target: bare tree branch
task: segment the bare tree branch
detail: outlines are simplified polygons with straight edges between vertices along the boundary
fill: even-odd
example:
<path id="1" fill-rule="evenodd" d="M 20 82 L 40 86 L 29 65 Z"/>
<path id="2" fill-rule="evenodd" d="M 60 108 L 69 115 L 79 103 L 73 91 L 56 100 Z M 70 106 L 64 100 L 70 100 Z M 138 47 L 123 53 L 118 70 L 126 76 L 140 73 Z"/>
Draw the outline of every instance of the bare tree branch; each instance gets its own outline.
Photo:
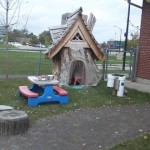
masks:
<path id="1" fill-rule="evenodd" d="M 0 0 L 0 4 L 3 9 L 6 9 L 6 7 L 4 6 L 4 4 L 7 4 L 5 3 L 3 4 L 2 2 L 2 0 Z M 6 1 L 5 2 L 6 2 Z"/>
<path id="2" fill-rule="evenodd" d="M 17 23 L 19 19 L 20 11 L 20 5 L 19 0 L 17 4 L 16 2 L 16 8 L 15 6 L 14 12 L 10 19 L 9 20 L 9 24 L 12 25 L 18 24 Z M 12 24 L 13 19 L 14 21 Z M 17 13 L 17 11 L 18 11 L 18 12 Z"/>
<path id="3" fill-rule="evenodd" d="M 28 21 L 28 18 L 30 13 L 27 14 L 27 13 L 23 15 L 21 15 L 21 7 L 23 4 L 23 0 L 0 0 L 0 23 L 1 23 L 6 26 L 13 26 L 20 23 L 21 21 L 25 22 L 25 26 L 24 24 L 25 27 Z M 26 17 L 27 15 L 27 19 Z"/>
<path id="4" fill-rule="evenodd" d="M 5 25 L 6 24 L 4 15 L 1 13 L 0 14 L 1 18 L 0 21 L 2 25 Z"/>
<path id="5" fill-rule="evenodd" d="M 9 65 L 8 52 L 9 54 L 8 47 L 8 30 L 13 27 L 12 26 L 16 24 L 21 20 L 25 17 L 24 16 L 20 17 L 21 15 L 21 11 L 20 13 L 22 2 L 22 0 L 0 0 L 0 22 L 4 27 L 5 25 L 6 35 L 5 39 L 6 45 L 6 60 L 5 58 L 6 62 L 6 81 L 8 81 L 8 73 L 9 67 L 8 63 Z M 26 23 L 25 26 L 27 23 L 28 19 L 27 17 Z"/>

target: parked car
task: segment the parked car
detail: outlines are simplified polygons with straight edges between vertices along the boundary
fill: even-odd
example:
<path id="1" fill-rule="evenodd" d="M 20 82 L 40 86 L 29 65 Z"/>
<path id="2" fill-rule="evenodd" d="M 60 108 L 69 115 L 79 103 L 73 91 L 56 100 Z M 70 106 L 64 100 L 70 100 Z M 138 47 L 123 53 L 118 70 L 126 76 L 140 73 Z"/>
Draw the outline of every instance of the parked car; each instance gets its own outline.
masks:
<path id="1" fill-rule="evenodd" d="M 22 46 L 22 44 L 17 42 L 10 42 L 9 44 L 16 47 Z"/>

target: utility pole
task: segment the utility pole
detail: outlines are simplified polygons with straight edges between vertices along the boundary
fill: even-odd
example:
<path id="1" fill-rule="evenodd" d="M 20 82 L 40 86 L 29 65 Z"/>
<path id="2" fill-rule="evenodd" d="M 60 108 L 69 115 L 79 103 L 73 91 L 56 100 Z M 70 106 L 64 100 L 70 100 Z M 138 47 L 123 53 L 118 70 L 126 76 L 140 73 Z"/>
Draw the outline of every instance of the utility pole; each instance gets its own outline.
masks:
<path id="1" fill-rule="evenodd" d="M 128 2 L 128 8 L 127 21 L 126 29 L 125 38 L 125 44 L 123 57 L 123 61 L 122 70 L 125 71 L 125 65 L 126 59 L 126 55 L 128 40 L 128 35 L 129 25 L 130 11 L 130 7 L 131 5 L 138 8 L 142 9 L 143 7 L 140 6 L 131 2 L 131 0 L 127 0 Z"/>
<path id="2" fill-rule="evenodd" d="M 123 56 L 123 61 L 122 70 L 125 71 L 126 55 L 127 48 L 128 40 L 128 35 L 129 25 L 130 11 L 130 6 L 131 0 L 128 0 L 128 8 L 127 21 L 126 29 L 125 36 L 125 44 Z"/>

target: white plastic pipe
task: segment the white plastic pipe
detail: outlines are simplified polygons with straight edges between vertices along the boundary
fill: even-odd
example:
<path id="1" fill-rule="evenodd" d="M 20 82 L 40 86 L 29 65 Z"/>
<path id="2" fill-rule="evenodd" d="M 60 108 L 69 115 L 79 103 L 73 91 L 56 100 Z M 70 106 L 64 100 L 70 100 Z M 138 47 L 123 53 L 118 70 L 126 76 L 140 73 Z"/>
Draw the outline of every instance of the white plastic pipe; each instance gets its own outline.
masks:
<path id="1" fill-rule="evenodd" d="M 124 94 L 125 80 L 125 76 L 121 76 L 123 77 L 118 77 L 119 83 L 120 81 L 119 86 L 119 90 L 117 91 L 117 95 L 118 97 L 122 97 Z"/>
<path id="2" fill-rule="evenodd" d="M 107 87 L 114 87 L 114 82 L 115 76 L 111 74 L 108 74 Z"/>

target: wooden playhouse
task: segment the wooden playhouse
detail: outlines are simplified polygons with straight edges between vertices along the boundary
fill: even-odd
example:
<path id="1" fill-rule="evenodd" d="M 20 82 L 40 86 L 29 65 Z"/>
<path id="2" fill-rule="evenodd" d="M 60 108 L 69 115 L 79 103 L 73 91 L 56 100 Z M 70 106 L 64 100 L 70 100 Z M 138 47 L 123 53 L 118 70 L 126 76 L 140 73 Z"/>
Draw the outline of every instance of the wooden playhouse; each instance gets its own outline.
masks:
<path id="1" fill-rule="evenodd" d="M 53 42 L 49 49 L 45 52 L 46 57 L 50 58 L 52 59 L 53 67 L 53 74 L 54 72 L 61 85 L 84 85 L 95 86 L 100 82 L 102 75 L 100 71 L 97 67 L 95 63 L 95 60 L 104 60 L 104 55 L 100 48 L 100 46 L 93 36 L 92 31 L 96 20 L 93 14 L 90 14 L 89 19 L 87 15 L 83 15 L 82 12 L 82 8 L 79 8 L 79 9 L 72 13 L 66 13 L 62 15 L 62 18 L 61 25 L 53 27 L 50 27 L 50 31 L 52 38 Z"/>

